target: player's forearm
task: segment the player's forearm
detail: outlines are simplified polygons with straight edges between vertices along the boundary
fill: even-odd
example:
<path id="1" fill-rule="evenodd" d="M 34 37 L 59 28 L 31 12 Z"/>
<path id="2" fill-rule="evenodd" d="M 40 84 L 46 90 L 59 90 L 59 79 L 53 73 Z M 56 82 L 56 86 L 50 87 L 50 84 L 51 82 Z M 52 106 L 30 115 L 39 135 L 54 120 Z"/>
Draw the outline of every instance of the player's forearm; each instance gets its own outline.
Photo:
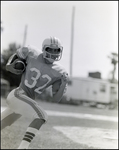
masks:
<path id="1" fill-rule="evenodd" d="M 62 98 L 65 90 L 66 84 L 67 83 L 63 84 L 60 86 L 60 88 L 56 94 L 53 94 L 52 100 L 55 102 L 60 102 L 60 101 Z"/>
<path id="2" fill-rule="evenodd" d="M 11 66 L 8 64 L 6 64 L 6 69 L 7 71 L 11 71 Z"/>

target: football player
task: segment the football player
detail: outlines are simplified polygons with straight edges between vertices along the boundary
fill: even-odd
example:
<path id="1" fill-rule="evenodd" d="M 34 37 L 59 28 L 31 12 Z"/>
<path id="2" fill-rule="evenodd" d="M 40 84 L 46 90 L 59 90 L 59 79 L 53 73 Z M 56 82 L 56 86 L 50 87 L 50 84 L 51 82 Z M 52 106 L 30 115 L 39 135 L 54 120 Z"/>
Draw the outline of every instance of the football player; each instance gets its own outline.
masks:
<path id="1" fill-rule="evenodd" d="M 67 72 L 60 66 L 56 63 L 55 62 L 60 60 L 62 56 L 63 48 L 59 39 L 55 37 L 51 37 L 45 39 L 42 44 L 42 52 L 38 49 L 32 46 L 22 47 L 18 49 L 17 50 L 15 54 L 11 56 L 6 66 L 6 69 L 11 72 L 17 74 L 22 74 L 21 80 L 20 84 L 18 88 L 12 90 L 8 95 L 7 100 L 8 108 L 2 113 L 1 120 L 2 129 L 7 126 L 10 125 L 22 115 L 26 116 L 28 117 L 29 115 L 31 121 L 18 148 L 19 149 L 28 149 L 29 146 L 31 142 L 42 125 L 47 122 L 48 117 L 44 109 L 40 106 L 38 104 L 35 100 L 35 93 L 41 94 L 44 90 L 50 86 L 52 87 L 52 100 L 56 102 L 59 102 L 66 91 L 68 76 Z M 17 60 L 21 60 L 26 63 L 25 68 L 25 69 L 20 70 L 19 68 L 15 68 L 15 63 L 16 65 Z"/>

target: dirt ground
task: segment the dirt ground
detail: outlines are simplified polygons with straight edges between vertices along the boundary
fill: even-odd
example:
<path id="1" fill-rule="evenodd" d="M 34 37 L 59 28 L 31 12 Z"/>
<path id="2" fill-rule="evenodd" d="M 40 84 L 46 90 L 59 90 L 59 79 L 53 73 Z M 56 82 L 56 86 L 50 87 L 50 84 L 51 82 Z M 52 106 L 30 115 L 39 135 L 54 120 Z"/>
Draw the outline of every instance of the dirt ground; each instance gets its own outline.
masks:
<path id="1" fill-rule="evenodd" d="M 89 114 L 93 116 L 98 115 L 110 117 L 115 117 L 119 116 L 117 110 L 107 110 L 103 109 L 91 108 L 86 107 L 69 105 L 61 104 L 50 103 L 48 102 L 39 101 L 40 105 L 48 112 L 60 112 L 59 115 L 53 115 L 49 114 L 49 118 L 47 123 L 41 127 L 40 131 L 38 133 L 33 140 L 31 145 L 30 145 L 29 149 L 96 149 L 100 149 L 103 147 L 106 149 L 117 149 L 118 145 L 118 138 L 111 134 L 117 131 L 118 131 L 118 122 L 115 122 L 106 120 L 87 119 L 83 118 L 71 117 L 72 116 L 67 117 L 66 118 L 65 113 L 70 114 L 68 113 L 79 114 Z M 29 123 L 29 119 L 22 116 L 22 117 L 13 124 L 12 125 L 7 127 L 1 131 L 1 149 L 17 149 L 22 139 L 27 127 Z M 6 105 L 3 99 L 2 102 L 2 107 L 3 107 L 7 106 Z M 98 132 L 95 135 L 94 132 Z M 98 137 L 102 136 L 102 139 Z M 106 143 L 107 141 L 107 147 L 106 145 L 105 147 Z M 102 146 L 101 147 L 101 143 L 102 141 Z M 105 144 L 103 144 L 104 140 Z"/>

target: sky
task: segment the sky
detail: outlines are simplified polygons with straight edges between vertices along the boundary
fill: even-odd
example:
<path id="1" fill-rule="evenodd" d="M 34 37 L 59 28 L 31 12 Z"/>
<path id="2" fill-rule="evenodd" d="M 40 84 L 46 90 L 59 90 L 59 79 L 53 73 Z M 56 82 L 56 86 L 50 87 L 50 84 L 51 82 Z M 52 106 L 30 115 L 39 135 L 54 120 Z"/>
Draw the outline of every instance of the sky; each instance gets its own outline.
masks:
<path id="1" fill-rule="evenodd" d="M 113 65 L 111 63 L 111 59 L 107 58 L 113 53 L 118 53 L 118 1 L 1 1 L 1 25 L 4 29 L 1 34 L 1 51 L 7 48 L 10 43 L 15 43 L 22 46 L 24 40 L 25 26 L 27 26 L 26 39 L 25 46 L 32 45 L 41 49 L 43 40 L 51 36 L 55 36 L 61 40 L 63 47 L 63 53 L 62 58 L 59 63 L 66 69 L 70 75 L 70 68 L 71 56 L 70 58 L 71 50 L 71 31 L 72 13 L 73 7 L 75 8 L 74 15 L 74 28 L 73 37 L 72 72 L 72 77 L 88 77 L 88 72 L 100 72 L 102 79 L 106 79 L 112 76 L 110 73 L 113 69 Z M 118 79 L 118 63 L 117 68 L 115 78 Z"/>

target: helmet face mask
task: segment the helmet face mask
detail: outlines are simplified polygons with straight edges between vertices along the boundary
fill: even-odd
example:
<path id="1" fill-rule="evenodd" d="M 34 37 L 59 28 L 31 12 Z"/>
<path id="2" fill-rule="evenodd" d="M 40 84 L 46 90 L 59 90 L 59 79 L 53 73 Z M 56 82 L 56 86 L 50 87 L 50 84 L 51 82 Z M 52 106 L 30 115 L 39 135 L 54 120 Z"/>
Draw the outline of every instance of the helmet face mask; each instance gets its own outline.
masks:
<path id="1" fill-rule="evenodd" d="M 53 63 L 55 61 L 59 61 L 61 59 L 62 55 L 63 47 L 62 47 L 60 42 L 59 39 L 58 39 L 54 37 L 53 38 L 51 37 L 49 38 L 44 40 L 43 44 L 42 45 L 43 57 L 49 61 L 49 62 Z"/>

